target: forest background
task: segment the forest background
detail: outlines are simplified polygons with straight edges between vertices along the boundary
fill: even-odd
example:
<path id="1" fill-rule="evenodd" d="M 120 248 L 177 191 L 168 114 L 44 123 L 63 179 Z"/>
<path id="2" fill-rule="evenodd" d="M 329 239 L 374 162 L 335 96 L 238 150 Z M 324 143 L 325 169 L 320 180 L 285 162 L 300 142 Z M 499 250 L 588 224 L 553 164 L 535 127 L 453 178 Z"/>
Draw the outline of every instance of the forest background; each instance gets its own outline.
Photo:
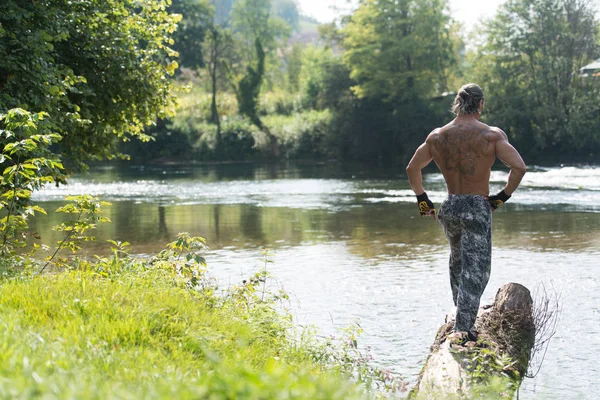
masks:
<path id="1" fill-rule="evenodd" d="M 82 1 L 71 7 L 60 1 L 5 3 L 0 28 L 0 110 L 18 107 L 50 114 L 50 128 L 62 135 L 62 141 L 53 148 L 69 166 L 83 166 L 95 159 L 130 157 L 136 162 L 277 160 L 282 159 L 332 160 L 390 165 L 403 164 L 432 129 L 451 121 L 450 104 L 457 89 L 466 82 L 478 82 L 486 91 L 486 105 L 482 121 L 502 128 L 529 163 L 546 164 L 595 162 L 600 154 L 600 77 L 579 72 L 582 67 L 600 57 L 600 26 L 593 3 L 585 0 L 510 0 L 501 5 L 494 16 L 466 27 L 452 18 L 448 4 L 440 0 L 362 0 L 351 13 L 329 24 L 318 24 L 315 19 L 301 14 L 295 0 L 229 0 Z"/>

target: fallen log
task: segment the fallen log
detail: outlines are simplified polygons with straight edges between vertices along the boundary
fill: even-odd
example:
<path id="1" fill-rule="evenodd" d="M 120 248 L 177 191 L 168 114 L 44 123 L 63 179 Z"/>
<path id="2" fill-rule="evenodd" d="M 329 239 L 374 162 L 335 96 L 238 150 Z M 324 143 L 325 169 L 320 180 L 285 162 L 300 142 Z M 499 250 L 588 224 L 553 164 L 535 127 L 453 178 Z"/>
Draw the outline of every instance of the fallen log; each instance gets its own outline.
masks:
<path id="1" fill-rule="evenodd" d="M 426 399 L 474 397 L 478 395 L 492 395 L 496 398 L 512 398 L 526 373 L 535 339 L 535 328 L 533 316 L 533 301 L 529 290 L 520 284 L 510 283 L 500 288 L 497 293 L 493 304 L 480 308 L 476 322 L 475 328 L 479 334 L 476 342 L 468 342 L 461 344 L 448 338 L 454 324 L 453 317 L 448 318 L 438 331 L 425 364 L 422 369 L 416 384 L 409 394 L 410 399 Z"/>

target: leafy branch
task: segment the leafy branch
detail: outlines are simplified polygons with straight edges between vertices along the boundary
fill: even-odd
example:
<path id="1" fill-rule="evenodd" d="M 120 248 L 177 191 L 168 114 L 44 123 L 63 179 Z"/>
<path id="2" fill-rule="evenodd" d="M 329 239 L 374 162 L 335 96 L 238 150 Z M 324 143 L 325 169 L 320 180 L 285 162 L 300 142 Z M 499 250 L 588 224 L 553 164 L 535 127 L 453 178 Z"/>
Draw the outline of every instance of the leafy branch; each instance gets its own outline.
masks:
<path id="1" fill-rule="evenodd" d="M 0 155 L 0 166 L 3 170 L 0 180 L 0 209 L 7 209 L 7 215 L 0 220 L 0 232 L 2 244 L 0 253 L 3 257 L 16 255 L 16 249 L 26 246 L 28 223 L 28 218 L 38 212 L 46 214 L 42 207 L 32 205 L 31 198 L 33 191 L 49 183 L 64 182 L 65 178 L 64 169 L 59 157 L 49 151 L 49 147 L 61 139 L 60 135 L 46 132 L 43 122 L 47 115 L 46 113 L 31 113 L 25 110 L 17 108 L 9 110 L 6 114 L 0 114 L 0 146 L 4 146 Z"/>
<path id="2" fill-rule="evenodd" d="M 63 266 L 66 260 L 60 259 L 55 260 L 59 252 L 64 249 L 69 249 L 74 253 L 81 249 L 83 242 L 95 240 L 94 236 L 88 236 L 86 232 L 95 228 L 98 222 L 110 222 L 110 219 L 101 215 L 103 210 L 102 207 L 110 205 L 108 202 L 102 201 L 95 197 L 88 195 L 80 196 L 68 196 L 64 199 L 71 202 L 57 209 L 56 212 L 77 215 L 74 219 L 66 221 L 54 227 L 53 230 L 66 234 L 63 239 L 59 241 L 53 254 L 45 259 L 45 263 L 38 273 L 40 274 L 53 262 L 59 266 Z"/>

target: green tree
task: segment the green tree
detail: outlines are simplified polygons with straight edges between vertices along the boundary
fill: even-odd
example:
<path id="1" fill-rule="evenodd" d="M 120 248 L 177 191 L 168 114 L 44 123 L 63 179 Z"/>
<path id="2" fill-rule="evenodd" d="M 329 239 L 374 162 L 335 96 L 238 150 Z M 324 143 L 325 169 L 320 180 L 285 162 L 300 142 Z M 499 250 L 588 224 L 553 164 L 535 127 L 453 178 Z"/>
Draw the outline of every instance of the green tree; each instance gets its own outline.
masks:
<path id="1" fill-rule="evenodd" d="M 256 51 L 256 39 L 259 39 L 266 54 L 274 54 L 278 46 L 279 39 L 286 38 L 290 35 L 290 27 L 285 21 L 274 14 L 272 9 L 270 0 L 239 0 L 234 3 L 231 17 L 236 37 L 241 46 L 241 50 L 247 63 L 257 62 L 258 58 Z"/>
<path id="2" fill-rule="evenodd" d="M 520 146 L 532 157 L 539 160 L 571 157 L 578 160 L 580 156 L 588 157 L 600 151 L 600 112 L 599 80 L 578 75 L 578 69 L 600 55 L 598 40 L 599 25 L 589 1 L 579 0 L 511 0 L 501 7 L 496 17 L 484 27 L 488 43 L 472 56 L 476 61 L 474 74 L 489 93 L 488 120 L 504 128 Z"/>
<path id="3" fill-rule="evenodd" d="M 433 128 L 447 119 L 450 100 L 445 104 L 437 100 L 442 93 L 448 90 L 448 77 L 455 67 L 455 41 L 452 37 L 452 24 L 446 3 L 440 0 L 364 0 L 352 16 L 347 17 L 341 30 L 332 25 L 319 29 L 330 43 L 341 42 L 344 49 L 343 60 L 350 73 L 351 87 L 354 97 L 342 96 L 341 108 L 336 109 L 334 124 L 337 128 L 343 158 L 389 164 L 403 163 L 408 156 Z M 340 76 L 334 76 L 338 85 L 345 81 Z"/>
<path id="4" fill-rule="evenodd" d="M 367 97 L 392 101 L 410 101 L 416 98 L 427 98 L 447 90 L 446 77 L 449 69 L 454 63 L 453 43 L 450 37 L 450 20 L 447 3 L 440 0 L 367 0 L 361 3 L 342 31 L 343 37 L 344 59 L 351 70 L 351 77 L 358 83 L 352 88 L 359 98 Z"/>
<path id="5" fill-rule="evenodd" d="M 225 66 L 226 58 L 231 55 L 233 47 L 233 40 L 232 35 L 229 29 L 221 27 L 220 25 L 214 24 L 210 29 L 207 35 L 205 43 L 206 65 L 210 76 L 211 92 L 211 122 L 216 124 L 217 128 L 216 133 L 216 148 L 218 154 L 222 145 L 221 124 L 217 103 L 218 84 Z"/>
<path id="6" fill-rule="evenodd" d="M 172 4 L 169 8 L 169 12 L 173 14 L 180 14 L 182 18 L 178 25 L 177 31 L 173 35 L 174 42 L 173 47 L 179 54 L 179 62 L 182 67 L 199 68 L 204 66 L 203 49 L 202 44 L 206 34 L 212 24 L 214 13 L 213 6 L 206 0 L 172 0 Z"/>
<path id="7" fill-rule="evenodd" d="M 347 108 L 351 108 L 354 100 L 354 97 L 350 88 L 356 83 L 350 79 L 348 67 L 344 64 L 340 56 L 334 54 L 330 47 L 306 47 L 303 52 L 302 65 L 299 79 L 305 107 L 322 110 L 327 109 L 346 112 Z"/>
<path id="8" fill-rule="evenodd" d="M 272 5 L 274 14 L 282 19 L 294 30 L 298 30 L 299 24 L 300 15 L 297 2 L 294 0 L 273 0 Z"/>
<path id="9" fill-rule="evenodd" d="M 264 81 L 268 56 L 272 60 L 277 60 L 276 51 L 279 40 L 290 35 L 290 27 L 281 19 L 272 15 L 271 4 L 269 0 L 240 0 L 234 4 L 232 15 L 233 24 L 245 63 L 245 71 L 232 79 L 234 83 L 240 114 L 247 116 L 257 127 L 267 135 L 272 155 L 278 155 L 279 151 L 276 137 L 270 131 L 260 118 L 258 112 L 258 98 Z"/>
<path id="10" fill-rule="evenodd" d="M 177 69 L 176 52 L 170 48 L 178 17 L 169 14 L 167 10 L 168 0 L 96 0 L 69 2 L 58 0 L 0 2 L 0 111 L 20 107 L 48 113 L 51 129 L 63 137 L 58 149 L 73 163 L 82 166 L 91 159 L 115 158 L 115 139 L 126 140 L 131 137 L 147 138 L 142 131 L 145 126 L 153 123 L 157 116 L 164 117 L 173 113 L 174 101 L 169 77 Z"/>
<path id="11" fill-rule="evenodd" d="M 294 43 L 291 48 L 286 58 L 286 64 L 287 74 L 289 89 L 293 92 L 298 92 L 300 85 L 300 76 L 302 68 L 303 57 L 303 46 L 299 43 Z"/>
<path id="12" fill-rule="evenodd" d="M 270 145 L 274 155 L 278 155 L 277 142 L 276 138 L 262 121 L 258 113 L 258 101 L 264 76 L 265 62 L 265 53 L 260 39 L 256 37 L 255 44 L 257 59 L 256 67 L 248 64 L 246 74 L 238 81 L 236 94 L 238 102 L 239 113 L 249 118 L 251 122 L 268 135 Z"/>

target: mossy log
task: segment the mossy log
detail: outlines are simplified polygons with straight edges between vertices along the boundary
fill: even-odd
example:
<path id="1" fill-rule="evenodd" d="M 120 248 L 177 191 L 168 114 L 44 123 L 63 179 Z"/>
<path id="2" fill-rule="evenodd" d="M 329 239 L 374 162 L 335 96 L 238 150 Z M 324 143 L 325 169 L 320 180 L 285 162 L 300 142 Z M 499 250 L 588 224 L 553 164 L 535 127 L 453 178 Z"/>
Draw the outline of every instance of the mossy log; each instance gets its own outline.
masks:
<path id="1" fill-rule="evenodd" d="M 509 283 L 499 289 L 492 305 L 482 307 L 479 311 L 475 326 L 479 334 L 477 342 L 457 343 L 448 338 L 454 324 L 453 317 L 447 318 L 447 322 L 441 326 L 437 333 L 429 355 L 409 398 L 426 399 L 472 397 L 478 393 L 493 394 L 489 391 L 497 391 L 494 397 L 512 398 L 526 373 L 535 338 L 535 329 L 533 317 L 533 301 L 529 290 L 520 284 Z"/>

